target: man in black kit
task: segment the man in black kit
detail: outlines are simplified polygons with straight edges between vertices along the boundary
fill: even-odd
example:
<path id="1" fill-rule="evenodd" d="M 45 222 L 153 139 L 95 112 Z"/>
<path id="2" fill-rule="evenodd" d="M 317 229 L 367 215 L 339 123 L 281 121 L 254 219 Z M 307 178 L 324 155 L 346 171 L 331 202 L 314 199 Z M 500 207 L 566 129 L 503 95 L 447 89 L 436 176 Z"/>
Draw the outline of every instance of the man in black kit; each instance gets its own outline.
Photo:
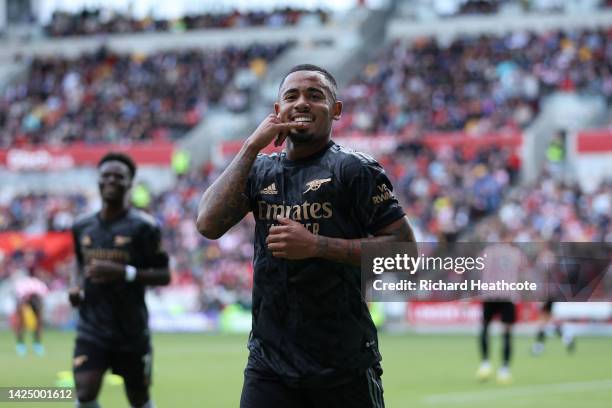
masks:
<path id="1" fill-rule="evenodd" d="M 220 177 L 206 190 L 200 202 L 197 226 L 201 234 L 216 240 L 252 210 L 256 221 L 254 266 L 253 323 L 248 346 L 250 350 L 240 404 L 242 408 L 330 407 L 363 408 L 384 407 L 377 333 L 361 291 L 360 262 L 362 242 L 414 242 L 413 233 L 403 212 L 392 192 L 392 186 L 379 164 L 370 157 L 335 144 L 331 139 L 332 121 L 340 118 L 343 104 L 336 99 L 337 87 L 335 79 L 324 69 L 310 64 L 293 67 L 282 81 L 274 113 L 269 115 L 244 143 L 240 151 Z M 264 155 L 258 153 L 274 140 L 277 146 L 287 139 L 286 151 L 280 154 Z"/>
<path id="2" fill-rule="evenodd" d="M 97 398 L 105 371 L 110 368 L 124 379 L 126 395 L 132 407 L 150 408 L 155 406 L 149 396 L 149 388 L 151 381 L 152 355 L 148 325 L 148 313 L 144 298 L 146 285 L 167 285 L 170 280 L 167 254 L 162 250 L 160 230 L 155 220 L 147 214 L 129 207 L 128 195 L 137 168 L 130 157 L 121 153 L 108 153 L 98 162 L 99 176 L 99 188 L 103 205 L 100 211 L 82 218 L 76 222 L 73 228 L 73 236 L 78 266 L 76 277 L 77 286 L 70 290 L 70 303 L 79 309 L 79 318 L 73 365 L 78 408 L 99 408 Z"/>

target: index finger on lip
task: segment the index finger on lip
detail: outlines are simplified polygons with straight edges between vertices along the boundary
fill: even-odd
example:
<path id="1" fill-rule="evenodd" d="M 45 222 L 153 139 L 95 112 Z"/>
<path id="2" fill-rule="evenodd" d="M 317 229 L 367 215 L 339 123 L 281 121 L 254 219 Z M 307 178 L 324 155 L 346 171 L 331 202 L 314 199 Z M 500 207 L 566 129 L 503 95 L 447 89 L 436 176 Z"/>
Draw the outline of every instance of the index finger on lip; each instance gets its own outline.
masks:
<path id="1" fill-rule="evenodd" d="M 309 123 L 297 122 L 283 122 L 276 125 L 282 129 L 291 129 L 304 127 Z"/>

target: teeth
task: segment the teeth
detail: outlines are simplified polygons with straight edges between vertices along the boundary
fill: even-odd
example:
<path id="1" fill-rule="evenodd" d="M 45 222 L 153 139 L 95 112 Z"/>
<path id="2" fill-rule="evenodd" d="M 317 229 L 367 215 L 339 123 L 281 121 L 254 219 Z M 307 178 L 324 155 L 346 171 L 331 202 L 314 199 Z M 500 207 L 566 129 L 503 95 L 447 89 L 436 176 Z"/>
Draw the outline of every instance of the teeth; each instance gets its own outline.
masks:
<path id="1" fill-rule="evenodd" d="M 293 121 L 298 122 L 312 122 L 312 119 L 308 117 L 297 117 L 293 119 L 295 120 Z"/>

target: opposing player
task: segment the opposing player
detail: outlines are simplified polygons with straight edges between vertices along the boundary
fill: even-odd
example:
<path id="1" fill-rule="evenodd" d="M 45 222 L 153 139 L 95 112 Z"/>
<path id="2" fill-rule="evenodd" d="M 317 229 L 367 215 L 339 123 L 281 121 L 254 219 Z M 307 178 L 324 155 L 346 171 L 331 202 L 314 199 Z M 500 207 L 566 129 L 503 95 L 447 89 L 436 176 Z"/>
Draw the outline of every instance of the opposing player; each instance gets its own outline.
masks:
<path id="1" fill-rule="evenodd" d="M 509 384 L 512 380 L 510 365 L 512 354 L 512 335 L 513 327 L 516 321 L 516 307 L 513 301 L 517 300 L 517 294 L 500 291 L 488 291 L 482 296 L 483 302 L 483 309 L 481 328 L 479 339 L 481 362 L 476 374 L 479 380 L 484 381 L 490 379 L 493 373 L 493 369 L 489 359 L 489 327 L 495 317 L 499 316 L 503 325 L 502 336 L 502 364 L 497 373 L 497 382 L 501 384 Z M 481 277 L 481 281 L 492 283 L 497 281 L 518 282 L 520 273 L 526 270 L 528 262 L 526 257 L 520 249 L 510 244 L 511 240 L 510 234 L 507 234 L 503 243 L 493 244 L 486 247 L 483 252 L 487 260 Z"/>
<path id="2" fill-rule="evenodd" d="M 383 242 L 414 241 L 413 233 L 403 212 L 392 192 L 392 186 L 380 165 L 370 157 L 339 146 L 331 140 L 332 122 L 341 116 L 342 104 L 337 98 L 337 83 L 328 71 L 313 65 L 300 65 L 291 69 L 281 82 L 274 110 L 245 141 L 240 151 L 225 171 L 204 193 L 200 203 L 197 228 L 206 238 L 217 239 L 252 210 L 256 221 L 254 266 L 253 323 L 248 345 L 250 352 L 246 368 L 240 406 L 244 408 L 305 407 L 384 407 L 377 333 L 361 292 L 360 271 L 361 243 L 367 241 Z M 272 141 L 279 146 L 286 139 L 286 151 L 280 154 L 257 154 Z"/>
<path id="3" fill-rule="evenodd" d="M 479 341 L 481 356 L 481 363 L 478 369 L 477 374 L 478 379 L 482 381 L 488 380 L 493 375 L 493 369 L 489 359 L 489 337 L 488 333 L 489 327 L 494 317 L 498 315 L 503 325 L 502 340 L 502 365 L 499 369 L 497 375 L 497 381 L 502 384 L 506 384 L 511 382 L 510 364 L 512 352 L 512 332 L 513 326 L 516 321 L 516 308 L 514 303 L 510 301 L 486 301 L 482 303 L 483 311 L 482 323 Z"/>
<path id="4" fill-rule="evenodd" d="M 24 334 L 29 313 L 33 321 L 33 351 L 39 356 L 44 356 L 45 350 L 42 341 L 43 319 L 43 297 L 48 293 L 48 289 L 44 282 L 33 276 L 22 275 L 19 271 L 14 274 L 14 290 L 16 298 L 16 302 L 15 323 L 14 327 L 17 341 L 16 346 L 16 351 L 19 356 L 25 356 L 27 353 L 27 347 L 24 340 Z"/>
<path id="5" fill-rule="evenodd" d="M 110 368 L 115 373 L 123 377 L 128 400 L 132 407 L 153 408 L 149 393 L 151 383 L 152 353 L 148 323 L 148 313 L 144 298 L 145 285 L 164 285 L 169 283 L 168 256 L 162 249 L 160 229 L 153 218 L 143 212 L 128 207 L 128 195 L 137 167 L 129 156 L 119 153 L 109 153 L 99 161 L 99 188 L 103 205 L 100 211 L 78 220 L 73 227 L 73 236 L 78 265 L 75 281 L 78 285 L 70 290 L 70 302 L 79 309 L 79 316 L 73 366 L 79 408 L 99 408 L 97 398 L 105 371 Z"/>

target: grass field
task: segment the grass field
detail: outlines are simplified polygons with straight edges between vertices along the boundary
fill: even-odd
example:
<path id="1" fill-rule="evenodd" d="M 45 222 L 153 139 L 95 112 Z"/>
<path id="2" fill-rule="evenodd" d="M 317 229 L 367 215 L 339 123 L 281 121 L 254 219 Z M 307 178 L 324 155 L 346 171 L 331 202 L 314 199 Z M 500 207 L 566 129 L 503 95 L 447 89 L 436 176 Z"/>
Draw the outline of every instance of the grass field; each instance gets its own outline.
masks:
<path id="1" fill-rule="evenodd" d="M 478 361 L 475 338 L 465 336 L 382 335 L 380 341 L 382 347 L 386 406 L 390 408 L 466 407 L 603 408 L 612 407 L 612 338 L 579 338 L 576 355 L 567 355 L 557 339 L 551 339 L 543 356 L 535 358 L 529 355 L 530 338 L 516 337 L 513 371 L 514 383 L 508 386 L 500 386 L 492 382 L 482 384 L 475 381 L 474 375 Z M 246 361 L 246 335 L 158 334 L 154 337 L 154 375 L 153 396 L 158 408 L 179 408 L 199 407 L 214 408 L 237 407 L 241 389 L 243 369 Z M 54 386 L 58 371 L 69 370 L 74 333 L 50 332 L 45 335 L 47 355 L 41 358 L 30 353 L 25 357 L 17 357 L 14 351 L 14 342 L 11 332 L 2 331 L 0 335 L 0 387 L 37 386 Z M 105 384 L 99 400 L 105 408 L 127 407 L 122 386 Z M 38 407 L 75 407 L 72 403 L 0 403 L 0 408 L 14 406 L 21 408 Z M 497 337 L 493 344 L 494 362 L 498 361 L 499 343 Z"/>

